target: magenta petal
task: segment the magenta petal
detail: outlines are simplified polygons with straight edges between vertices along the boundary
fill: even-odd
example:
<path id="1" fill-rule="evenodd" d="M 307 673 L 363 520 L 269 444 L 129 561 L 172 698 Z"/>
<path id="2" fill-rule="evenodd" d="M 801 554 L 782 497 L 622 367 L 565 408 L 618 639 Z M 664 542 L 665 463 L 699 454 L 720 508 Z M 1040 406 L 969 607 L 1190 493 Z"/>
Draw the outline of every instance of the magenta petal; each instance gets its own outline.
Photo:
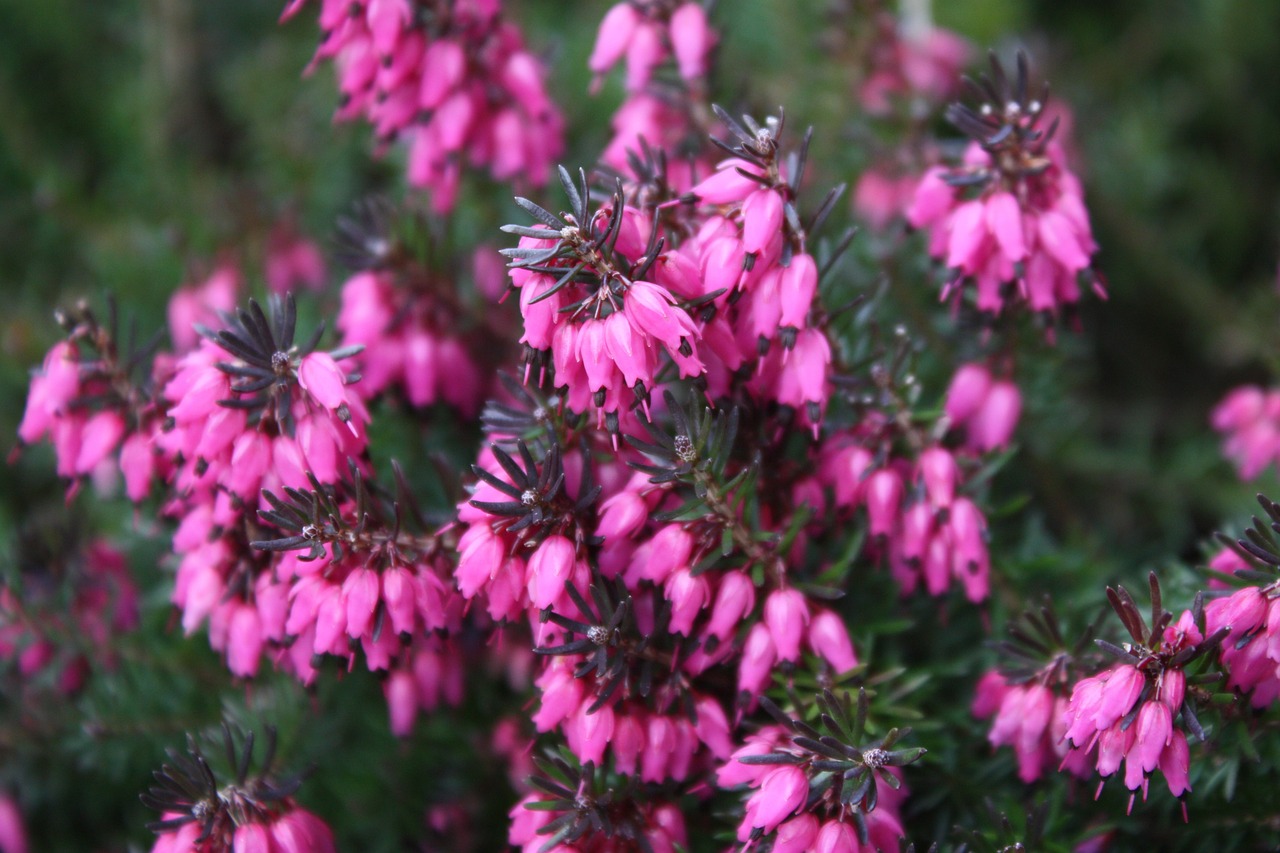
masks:
<path id="1" fill-rule="evenodd" d="M 298 382 L 321 406 L 334 410 L 346 401 L 345 385 L 346 381 L 344 374 L 332 357 L 325 353 L 311 353 L 302 359 L 298 369 Z"/>
<path id="2" fill-rule="evenodd" d="M 1026 255 L 1026 244 L 1024 238 L 1021 209 L 1015 197 L 1007 191 L 994 193 L 987 201 L 986 208 L 987 227 L 995 236 L 1003 255 L 1011 262 L 1021 261 Z"/>

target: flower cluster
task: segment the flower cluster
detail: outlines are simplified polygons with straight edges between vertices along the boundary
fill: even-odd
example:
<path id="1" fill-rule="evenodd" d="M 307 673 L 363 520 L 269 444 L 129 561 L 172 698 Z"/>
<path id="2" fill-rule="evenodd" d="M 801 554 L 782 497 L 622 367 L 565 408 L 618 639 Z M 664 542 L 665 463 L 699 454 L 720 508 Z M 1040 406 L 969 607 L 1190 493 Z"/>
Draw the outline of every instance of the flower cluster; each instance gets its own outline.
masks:
<path id="1" fill-rule="evenodd" d="M 1108 598 L 1134 642 L 1119 646 L 1099 641 L 1103 649 L 1115 655 L 1120 661 L 1102 672 L 1075 683 L 1064 715 L 1065 739 L 1072 748 L 1067 760 L 1081 753 L 1092 755 L 1097 771 L 1104 779 L 1118 771 L 1123 761 L 1125 787 L 1147 794 L 1149 775 L 1159 768 L 1172 795 L 1179 798 L 1188 791 L 1189 745 L 1184 729 L 1203 737 L 1195 712 L 1196 700 L 1188 685 L 1187 669 L 1196 659 L 1214 650 L 1228 632 L 1224 627 L 1206 637 L 1203 631 L 1204 613 L 1197 601 L 1197 612 L 1184 611 L 1175 623 L 1171 613 L 1162 609 L 1159 585 L 1153 573 L 1150 577 L 1152 604 L 1150 629 L 1125 588 L 1108 588 Z"/>
<path id="2" fill-rule="evenodd" d="M 464 166 L 486 167 L 494 179 L 544 184 L 562 147 L 563 119 L 545 91 L 543 65 L 526 47 L 517 27 L 502 18 L 498 0 L 324 0 L 318 17 L 323 36 L 312 65 L 331 60 L 337 71 L 341 103 L 336 117 L 341 120 L 366 119 L 382 144 L 404 139 L 408 146 L 408 182 L 430 190 L 432 206 L 439 213 L 449 212 L 456 202 Z M 295 16 L 308 0 L 290 0 L 281 20 Z"/>
<path id="3" fill-rule="evenodd" d="M 944 409 L 952 427 L 963 431 L 965 446 L 970 450 L 980 453 L 1005 448 L 1012 437 L 1021 413 L 1021 392 L 1011 380 L 995 380 L 987 368 L 978 364 L 970 363 L 959 366 L 948 388 Z"/>
<path id="4" fill-rule="evenodd" d="M 1212 411 L 1211 420 L 1212 427 L 1223 435 L 1222 449 L 1224 456 L 1234 464 L 1241 480 L 1253 480 L 1280 458 L 1280 390 L 1266 390 L 1252 384 L 1236 388 L 1226 395 Z"/>
<path id="5" fill-rule="evenodd" d="M 982 511 L 972 499 L 959 492 L 964 476 L 956 454 L 939 444 L 924 449 L 914 461 L 877 455 L 878 445 L 890 434 L 884 428 L 860 437 L 848 446 L 836 446 L 825 469 L 832 482 L 837 507 L 864 509 L 874 548 L 884 555 L 904 594 L 913 592 L 922 580 L 930 595 L 943 595 L 954 580 L 960 584 L 971 602 L 985 599 L 989 590 L 990 559 L 986 542 L 987 523 Z"/>
<path id="6" fill-rule="evenodd" d="M 1280 544 L 1275 539 L 1274 524 L 1280 523 L 1280 506 L 1266 497 L 1258 496 L 1259 503 L 1266 513 L 1266 520 L 1258 520 L 1233 547 L 1222 550 L 1210 563 L 1210 568 L 1235 576 L 1236 583 L 1244 582 L 1249 584 L 1209 601 L 1205 606 L 1206 631 L 1226 633 L 1218 659 L 1228 671 L 1227 687 L 1246 693 L 1255 709 L 1267 707 L 1280 697 L 1280 581 L 1274 569 L 1280 565 Z"/>
<path id="7" fill-rule="evenodd" d="M 47 353 L 42 368 L 33 377 L 18 434 L 21 443 L 30 444 L 47 438 L 53 445 L 57 461 L 57 474 L 71 481 L 68 497 L 74 495 L 84 477 L 120 470 L 124 476 L 127 495 L 135 501 L 147 496 L 157 463 L 150 449 L 148 435 L 159 428 L 159 415 L 146 390 L 150 378 L 139 375 L 150 353 L 148 347 L 132 352 L 119 352 L 114 304 L 108 322 L 102 323 L 88 306 L 83 303 L 58 318 L 67 336 Z"/>
<path id="8" fill-rule="evenodd" d="M 253 302 L 236 316 L 230 328 L 208 333 L 197 348 L 178 360 L 162 392 L 169 426 L 153 439 L 172 470 L 169 512 L 182 518 L 172 543 L 180 562 L 172 601 L 183 610 L 183 628 L 189 633 L 209 617 L 211 644 L 225 654 L 235 675 L 253 676 L 267 640 L 281 638 L 277 623 L 287 602 L 282 590 L 275 592 L 265 557 L 252 548 L 256 510 L 269 506 L 261 496 L 262 489 L 307 488 L 311 476 L 333 483 L 346 468 L 348 458 L 360 459 L 368 439 L 364 431 L 369 419 L 360 398 L 347 389 L 352 378 L 337 363 L 352 353 L 314 351 L 315 341 L 295 347 L 296 308 L 291 298 L 270 303 L 267 312 Z"/>
<path id="9" fill-rule="evenodd" d="M 1078 301 L 1082 276 L 1103 293 L 1091 259 L 1096 250 L 1079 180 L 1068 168 L 1061 145 L 1054 138 L 1057 122 L 1041 127 L 1045 111 L 1045 97 L 1030 94 L 1026 58 L 1019 54 L 1017 74 L 1011 81 L 993 56 L 991 78 L 981 77 L 977 89 L 984 101 L 976 110 L 957 104 L 948 109 L 948 119 L 973 139 L 959 167 L 936 166 L 924 174 L 906 216 L 913 227 L 929 230 L 929 252 L 954 272 L 941 297 L 959 296 L 962 283 L 975 283 L 977 308 L 995 314 L 1009 305 L 1023 305 L 1035 311 L 1055 314 Z"/>
<path id="10" fill-rule="evenodd" d="M 906 791 L 896 770 L 921 758 L 926 750 L 894 748 L 910 729 L 890 729 L 883 737 L 864 742 L 868 703 L 866 691 L 861 689 L 855 712 L 849 700 L 825 691 L 817 700 L 821 730 L 784 714 L 767 699 L 763 703 L 779 723 L 754 734 L 717 772 L 717 783 L 723 787 L 747 786 L 751 790 L 737 837 L 740 842 L 755 842 L 772 835 L 773 851 L 867 851 L 890 848 L 904 834 L 898 812 Z"/>
<path id="11" fill-rule="evenodd" d="M 635 433 L 632 398 L 646 411 L 651 392 L 668 361 L 681 378 L 702 378 L 712 398 L 725 396 L 748 365 L 756 368 L 746 387 L 755 397 L 793 408 L 816 430 L 830 394 L 828 378 L 833 355 L 827 334 L 814 320 L 819 273 L 815 260 L 804 250 L 806 235 L 794 206 L 795 192 L 787 165 L 797 176 L 804 156 L 782 157 L 777 138 L 782 123 L 771 119 L 764 127 L 747 120 L 748 128 L 721 114 L 739 139 L 734 154 L 682 198 L 696 209 L 668 230 L 657 209 L 634 206 L 620 185 L 606 205 L 593 212 L 585 177 L 577 186 L 566 172 L 561 176 L 574 209 L 557 216 L 523 199 L 520 203 L 540 221 L 536 227 L 508 226 L 504 229 L 521 237 L 520 247 L 504 251 L 513 258 L 512 285 L 519 290 L 527 358 L 526 376 L 553 367 L 556 386 L 565 388 L 567 406 L 577 413 L 595 409 L 598 424 Z M 646 196 L 641 205 L 660 201 Z"/>
<path id="12" fill-rule="evenodd" d="M 957 34 L 913 17 L 901 19 L 886 8 L 875 9 L 869 22 L 857 22 L 863 34 L 861 38 L 865 65 L 857 93 L 863 108 L 873 114 L 885 114 L 892 110 L 896 101 L 915 96 L 936 103 L 954 94 L 960 82 L 960 73 L 970 58 L 970 45 Z"/>
<path id="13" fill-rule="evenodd" d="M 254 744 L 252 732 L 243 738 L 238 747 L 230 729 L 223 726 L 227 763 L 234 773 L 234 779 L 221 787 L 208 761 L 193 739 L 188 741 L 188 755 L 170 751 L 171 762 L 155 774 L 158 783 L 142 796 L 143 803 L 161 812 L 161 819 L 148 825 L 158 836 L 151 853 L 228 853 L 233 850 L 272 853 L 333 853 L 335 846 L 332 832 L 320 818 L 298 805 L 291 796 L 301 784 L 301 779 L 277 779 L 270 766 L 275 755 L 275 731 L 267 729 L 267 758 L 261 768 L 250 776 Z"/>
<path id="14" fill-rule="evenodd" d="M 882 232 L 908 208 L 925 166 L 936 161 L 936 152 L 924 127 L 942 101 L 951 98 L 960 86 L 960 70 L 970 62 L 971 46 L 957 34 L 934 25 L 925 6 L 892 4 L 881 0 L 860 0 L 854 3 L 833 4 L 829 9 L 828 49 L 833 62 L 846 66 L 863 113 L 859 134 L 863 139 L 864 166 L 852 191 L 852 210 L 876 232 Z"/>
<path id="15" fill-rule="evenodd" d="M 612 118 L 613 136 L 601 156 L 601 163 L 632 179 L 652 178 L 642 156 L 645 152 L 662 160 L 661 179 L 677 191 L 686 191 L 694 182 L 694 175 L 707 166 L 700 154 L 705 136 L 705 81 L 716 39 L 702 4 L 689 0 L 677 3 L 670 0 L 628 0 L 612 7 L 602 20 L 588 66 L 595 76 L 592 89 L 598 89 L 611 68 L 626 59 L 625 97 Z M 668 80 L 658 74 L 664 65 L 674 64 L 675 74 Z"/>
<path id="16" fill-rule="evenodd" d="M 34 380 L 19 437 L 53 442 L 60 474 L 75 481 L 117 466 L 135 503 L 159 493 L 160 515 L 175 521 L 173 602 L 186 635 L 203 629 L 234 679 L 254 679 L 266 663 L 312 686 L 326 666 L 377 674 L 394 736 L 410 736 L 420 713 L 463 702 L 464 676 L 477 658 L 507 674 L 525 713 L 504 718 L 487 739 L 520 790 L 507 839 L 527 852 L 682 851 L 696 832 L 687 804 L 732 803 L 738 844 L 775 853 L 859 851 L 893 847 L 903 835 L 904 770 L 925 752 L 899 743 L 910 731 L 867 723 L 877 684 L 854 647 L 857 575 L 885 568 L 902 593 L 961 590 L 968 606 L 986 600 L 992 588 L 983 455 L 1009 447 L 1023 405 L 1006 353 L 959 366 L 941 407 L 924 408 L 910 332 L 900 326 L 888 351 L 870 311 L 831 310 L 826 301 L 849 297 L 829 278 L 853 234 L 832 245 L 817 237 L 844 187 L 802 212 L 809 139 L 789 145 L 782 114 L 759 121 L 707 106 L 705 85 L 717 39 L 700 2 L 628 0 L 607 12 L 588 63 L 597 83 L 625 60 L 625 94 L 599 174 L 558 170 L 568 209 L 515 199 L 531 220 L 503 228 L 519 245 L 476 254 L 478 265 L 510 262 L 467 293 L 434 225 L 403 241 L 392 228 L 390 207 L 374 203 L 338 230 L 349 277 L 341 287 L 337 350 L 301 335 L 292 295 L 238 309 L 242 280 L 230 261 L 172 298 L 172 353 L 118 352 L 116 330 L 80 307 Z M 543 71 L 495 0 L 322 0 L 316 62 L 333 61 L 342 95 L 338 118 L 368 120 L 381 143 L 407 142 L 409 183 L 429 189 L 435 215 L 455 207 L 464 165 L 542 185 L 560 148 L 561 119 L 543 87 Z M 1132 791 L 1160 768 L 1177 796 L 1188 789 L 1186 731 L 1198 732 L 1185 668 L 1227 635 L 1236 639 L 1232 686 L 1270 697 L 1259 658 L 1273 586 L 1211 605 L 1209 640 L 1198 612 L 1176 622 L 1156 604 L 1149 633 L 1122 589 L 1112 595 L 1135 643 L 1113 648 L 1123 663 L 1069 687 L 1079 654 L 1060 652 L 1025 673 L 1007 669 L 984 680 L 974 712 L 995 715 L 990 743 L 1013 746 L 1024 781 L 1055 765 L 1112 775 L 1123 760 Z M 1045 312 L 1073 302 L 1094 250 L 1079 192 L 1020 66 L 1017 81 L 983 81 L 996 111 L 950 113 L 976 141 L 963 168 L 926 175 L 912 202 L 912 224 L 932 229 L 933 252 L 978 286 L 978 307 L 996 313 L 1012 298 Z M 226 734 L 231 780 L 220 784 L 198 747 L 164 767 L 146 801 L 161 812 L 154 851 L 332 851 L 332 833 L 292 798 L 299 785 L 251 767 L 252 736 L 239 749 Z M 370 447 L 371 409 L 402 399 L 415 408 L 445 403 L 467 420 L 479 413 L 485 440 L 464 483 L 444 482 L 426 513 L 395 462 L 395 489 L 379 486 Z M 948 94 L 963 47 L 942 31 L 886 31 L 882 15 L 871 32 L 885 32 L 861 97 L 874 111 L 910 94 Z M 325 268 L 314 246 L 285 226 L 266 239 L 267 282 L 275 293 L 322 284 Z M 44 649 L 1 619 L 29 602 L 0 589 L 0 651 L 36 668 Z M 445 836 L 468 822 L 452 801 L 427 810 L 432 829 Z M 517 376 L 494 376 L 518 337 L 523 349 Z M 1044 649 L 1062 639 L 1046 621 Z M 99 635 L 92 610 L 75 614 Z"/>
<path id="17" fill-rule="evenodd" d="M 412 406 L 425 406 L 444 401 L 468 416 L 475 416 L 487 387 L 483 372 L 456 326 L 457 312 L 429 292 L 411 286 L 397 286 L 391 274 L 367 270 L 351 277 L 342 286 L 342 302 L 337 321 L 343 346 L 359 346 L 363 350 L 359 358 L 362 380 L 357 390 L 367 399 L 389 388 L 399 388 Z"/>
<path id="18" fill-rule="evenodd" d="M 1011 746 L 1016 754 L 1019 779 L 1028 783 L 1037 781 L 1046 770 L 1064 769 L 1084 778 L 1091 774 L 1088 752 L 1071 750 L 1065 739 L 1069 687 L 1090 635 L 1086 632 L 1072 649 L 1067 649 L 1052 606 L 1047 602 L 1037 611 L 1028 611 L 1008 629 L 1009 639 L 1001 642 L 1002 664 L 1000 670 L 988 672 L 979 680 L 971 710 L 976 718 L 994 717 L 988 739 L 993 747 Z"/>
<path id="19" fill-rule="evenodd" d="M 449 566 L 442 560 L 440 539 L 431 535 L 409 536 L 398 504 L 392 505 L 390 524 L 380 495 L 370 494 L 357 469 L 353 485 L 325 486 L 313 479 L 310 492 L 286 488 L 281 496 L 265 490 L 262 494 L 272 509 L 260 511 L 258 516 L 285 536 L 252 542 L 253 548 L 277 556 L 271 573 L 260 580 L 269 599 L 288 602 L 287 610 L 277 610 L 268 638 L 281 643 L 287 638 L 292 668 L 305 682 L 314 679 L 313 656 L 332 655 L 353 666 L 358 647 L 369 670 L 388 672 L 385 690 L 394 734 L 407 735 L 418 709 L 434 710 L 443 700 L 455 705 L 461 698 L 461 667 L 450 663 L 449 635 L 458 630 L 461 620 L 460 600 L 444 579 Z"/>

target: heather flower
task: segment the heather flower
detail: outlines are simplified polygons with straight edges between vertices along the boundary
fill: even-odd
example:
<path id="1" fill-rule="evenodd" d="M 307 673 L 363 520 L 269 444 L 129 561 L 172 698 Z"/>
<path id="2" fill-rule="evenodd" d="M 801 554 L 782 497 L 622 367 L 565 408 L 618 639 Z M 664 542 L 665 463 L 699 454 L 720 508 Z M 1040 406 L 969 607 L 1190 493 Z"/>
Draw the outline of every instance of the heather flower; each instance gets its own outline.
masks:
<path id="1" fill-rule="evenodd" d="M 1222 449 L 1223 455 L 1232 462 L 1242 480 L 1252 480 L 1276 460 L 1280 450 L 1280 391 L 1264 389 L 1250 385 L 1237 388 L 1228 393 L 1214 409 L 1211 415 L 1211 425 L 1223 436 Z"/>
<path id="2" fill-rule="evenodd" d="M 335 847 L 332 832 L 321 819 L 298 805 L 285 791 L 296 789 L 298 784 L 275 778 L 270 764 L 275 752 L 275 730 L 268 727 L 268 762 L 255 773 L 250 774 L 254 742 L 252 735 L 241 737 L 242 745 L 237 746 L 230 729 L 226 729 L 225 742 L 229 767 L 236 769 L 234 779 L 221 787 L 193 738 L 187 742 L 191 757 L 174 755 L 174 765 L 166 765 L 155 774 L 158 784 L 141 796 L 144 804 L 161 812 L 161 819 L 148 825 L 158 836 L 151 853 L 225 853 L 229 851 L 279 851 L 283 853 L 333 853 Z"/>
<path id="3" fill-rule="evenodd" d="M 903 102 L 912 97 L 920 97 L 935 102 L 951 95 L 959 86 L 961 69 L 969 62 L 970 46 L 955 33 L 914 20 L 901 20 L 892 13 L 882 10 L 873 15 L 871 22 L 858 22 L 873 29 L 873 34 L 857 94 L 862 107 L 872 114 L 883 115 L 890 112 L 898 102 Z"/>
<path id="4" fill-rule="evenodd" d="M 876 467 L 874 453 L 858 444 L 836 448 L 823 472 L 829 472 L 837 506 L 849 508 L 866 507 L 869 534 L 875 537 L 874 547 L 883 555 L 905 595 L 915 590 L 923 579 L 926 590 L 933 595 L 945 594 L 954 580 L 959 582 L 971 602 L 983 601 L 989 592 L 990 558 L 987 545 L 987 523 L 981 509 L 971 498 L 955 496 L 962 483 L 962 472 L 953 452 L 935 444 L 924 449 L 915 465 L 891 457 L 883 467 Z"/>
<path id="5" fill-rule="evenodd" d="M 1090 258 L 1096 251 L 1079 181 L 1069 169 L 1060 144 L 1054 138 L 1057 123 L 1041 128 L 1045 100 L 1028 95 L 1026 59 L 1020 54 L 1016 81 L 1010 82 L 993 58 L 994 83 L 983 78 L 988 91 L 997 97 L 975 110 L 957 104 L 948 109 L 948 119 L 972 138 L 961 166 L 931 168 L 922 178 L 906 217 L 913 227 L 929 230 L 929 252 L 954 272 L 943 292 L 943 299 L 959 295 L 961 284 L 974 283 L 977 308 L 997 314 L 1011 303 L 1054 314 L 1078 301 L 1081 278 L 1102 292 Z"/>
<path id="6" fill-rule="evenodd" d="M 858 661 L 845 621 L 832 611 L 823 609 L 815 612 L 810 620 L 807 637 L 808 645 L 813 652 L 828 663 L 835 674 L 843 674 L 857 666 Z"/>
<path id="7" fill-rule="evenodd" d="M 16 801 L 6 793 L 0 792 L 0 853 L 29 853 L 25 829 L 21 812 Z"/>
<path id="8" fill-rule="evenodd" d="M 916 749 L 894 749 L 897 739 L 908 732 L 894 729 L 879 741 L 861 745 L 868 705 L 865 691 L 860 691 L 856 717 L 847 701 L 827 691 L 817 700 L 823 716 L 814 718 L 822 732 L 798 720 L 792 720 L 766 698 L 760 702 L 781 725 L 765 727 L 730 757 L 730 761 L 717 770 L 717 781 L 721 788 L 746 784 L 750 789 L 736 838 L 751 844 L 776 832 L 773 849 L 810 849 L 855 850 L 870 849 L 902 834 L 896 812 L 904 792 L 897 768 L 915 762 L 925 751 Z M 884 781 L 885 796 L 881 798 L 879 781 Z M 828 818 L 820 829 L 818 817 Z"/>
<path id="9" fill-rule="evenodd" d="M 68 337 L 54 346 L 46 356 L 41 370 L 33 375 L 24 413 L 17 432 L 22 445 L 48 439 L 54 447 L 57 475 L 70 481 L 68 497 L 74 496 L 84 478 L 91 477 L 101 483 L 103 474 L 120 467 L 127 476 L 126 486 L 130 497 L 139 500 L 149 492 L 151 478 L 155 471 L 154 459 L 148 459 L 142 443 L 159 428 L 159 417 L 150 399 L 151 383 L 140 375 L 147 351 L 125 351 L 120 345 L 114 324 L 102 325 L 89 307 L 83 303 L 59 317 Z M 121 455 L 127 440 L 129 453 L 126 461 Z"/>
<path id="10" fill-rule="evenodd" d="M 1186 610 L 1172 625 L 1172 615 L 1160 608 L 1159 583 L 1151 576 L 1154 624 L 1149 628 L 1124 588 L 1108 589 L 1109 599 L 1134 640 L 1123 647 L 1101 644 L 1123 661 L 1096 675 L 1076 683 L 1063 716 L 1064 738 L 1071 748 L 1066 760 L 1096 751 L 1096 769 L 1104 778 L 1117 772 L 1123 760 L 1125 786 L 1146 796 L 1149 775 L 1158 768 L 1163 773 L 1171 793 L 1179 797 L 1188 789 L 1188 745 L 1184 728 L 1202 737 L 1191 697 L 1187 695 L 1185 668 L 1196 658 L 1216 647 L 1230 631 L 1223 626 L 1206 637 L 1192 612 Z"/>
<path id="11" fill-rule="evenodd" d="M 318 19 L 324 35 L 311 67 L 329 59 L 335 66 L 341 98 L 338 120 L 364 119 L 372 125 L 381 148 L 396 140 L 408 145 L 408 183 L 430 190 L 432 207 L 438 213 L 448 213 L 456 204 L 464 166 L 485 167 L 496 180 L 518 179 L 536 185 L 544 184 L 562 147 L 563 118 L 546 93 L 542 63 L 526 47 L 519 30 L 499 13 L 496 2 L 452 1 L 443 16 L 422 0 L 363 0 L 340 8 L 334 3 L 323 3 Z M 281 17 L 293 17 L 305 4 L 305 0 L 292 0 Z"/>
<path id="12" fill-rule="evenodd" d="M 357 359 L 362 379 L 355 389 L 365 400 L 391 388 L 399 388 L 410 404 L 421 407 L 445 401 L 469 416 L 476 414 L 488 386 L 473 350 L 458 333 L 460 320 L 456 306 L 441 296 L 445 283 L 430 277 L 411 276 L 401 284 L 387 271 L 362 271 L 349 278 L 342 287 L 341 306 L 337 320 L 343 347 L 364 347 Z"/>
<path id="13" fill-rule="evenodd" d="M 309 493 L 263 494 L 272 509 L 259 512 L 261 519 L 281 529 L 282 537 L 251 543 L 260 553 L 279 554 L 274 573 L 285 587 L 272 595 L 270 630 L 263 637 L 278 641 L 285 635 L 296 638 L 291 645 L 313 655 L 337 655 L 352 664 L 358 647 L 368 669 L 389 671 L 387 695 L 394 728 L 399 733 L 411 722 L 417 707 L 434 708 L 442 697 L 451 703 L 459 700 L 453 680 L 460 668 L 449 663 L 447 642 L 439 633 L 458 629 L 461 608 L 452 588 L 442 578 L 447 569 L 437 561 L 438 542 L 432 535 L 416 536 L 403 531 L 401 521 L 388 518 L 398 511 L 378 508 L 359 480 L 353 487 L 313 488 Z M 258 584 L 273 588 L 270 576 L 260 575 Z M 297 669 L 304 681 L 311 675 L 309 666 Z M 264 588 L 256 591 L 261 615 Z"/>
<path id="14" fill-rule="evenodd" d="M 689 83 L 700 80 L 707 71 L 709 53 L 717 42 L 702 5 L 692 0 L 677 4 L 649 0 L 645 2 L 622 2 L 612 7 L 602 20 L 588 66 L 595 76 L 592 89 L 598 89 L 602 79 L 618 62 L 626 60 L 626 90 L 633 93 L 645 90 L 656 68 L 673 57 L 680 76 Z"/>
<path id="15" fill-rule="evenodd" d="M 962 365 L 955 374 L 949 387 L 944 408 L 952 426 L 964 432 L 966 448 L 982 453 L 1004 448 L 1009 444 L 1021 414 L 1021 393 L 1012 381 L 994 379 L 984 366 L 970 363 Z"/>
<path id="16" fill-rule="evenodd" d="M 194 348 L 201 341 L 198 326 L 215 326 L 219 321 L 220 315 L 234 311 L 243 286 L 242 276 L 237 265 L 231 259 L 225 259 L 218 264 L 212 272 L 202 280 L 180 288 L 170 297 L 167 309 L 168 326 L 175 352 L 184 353 Z"/>
<path id="17" fill-rule="evenodd" d="M 746 841 L 750 836 L 751 830 L 759 828 L 767 833 L 773 831 L 784 820 L 797 812 L 808 796 L 809 786 L 807 775 L 798 767 L 785 765 L 770 770 L 760 781 L 759 786 L 746 802 L 746 812 L 738 833 L 738 841 Z"/>
<path id="18" fill-rule="evenodd" d="M 565 386 L 569 408 L 580 412 L 595 408 L 597 424 L 617 432 L 631 396 L 646 407 L 660 367 L 659 354 L 664 352 L 683 377 L 699 376 L 705 370 L 697 352 L 698 327 L 669 287 L 642 275 L 655 267 L 656 258 L 644 254 L 659 235 L 643 233 L 648 226 L 617 192 L 609 204 L 594 214 L 586 208 L 587 188 L 575 186 L 566 171 L 561 177 L 575 209 L 559 217 L 525 202 L 540 220 L 559 223 L 558 230 L 508 225 L 505 230 L 521 235 L 520 248 L 503 251 L 513 258 L 512 285 L 521 290 L 521 308 L 525 319 L 526 381 L 534 363 L 554 365 L 557 386 Z"/>
<path id="19" fill-rule="evenodd" d="M 1237 541 L 1234 547 L 1223 549 L 1210 563 L 1210 567 L 1253 583 L 1222 593 L 1205 604 L 1205 630 L 1211 633 L 1225 633 L 1218 658 L 1228 671 L 1227 686 L 1248 695 L 1254 708 L 1265 708 L 1280 697 L 1280 582 L 1274 579 L 1271 531 L 1265 521 L 1256 520 L 1247 537 Z M 1259 502 L 1271 521 L 1279 511 L 1270 499 L 1259 496 Z M 1220 581 L 1210 584 L 1222 588 L 1228 585 Z"/>
<path id="20" fill-rule="evenodd" d="M 181 358 L 163 391 L 174 427 L 156 439 L 176 468 L 175 483 L 181 492 L 209 494 L 217 487 L 228 488 L 244 501 L 255 504 L 260 488 L 307 487 L 306 471 L 329 483 L 336 480 L 348 457 L 359 459 L 368 440 L 363 428 L 369 419 L 362 400 L 348 386 L 354 380 L 337 363 L 353 354 L 350 349 L 328 353 L 298 350 L 293 341 L 296 310 L 291 299 L 272 303 L 269 314 L 251 301 L 249 310 L 240 312 L 232 328 L 209 333 L 199 347 Z M 224 515 L 218 520 L 224 524 L 231 520 Z"/>

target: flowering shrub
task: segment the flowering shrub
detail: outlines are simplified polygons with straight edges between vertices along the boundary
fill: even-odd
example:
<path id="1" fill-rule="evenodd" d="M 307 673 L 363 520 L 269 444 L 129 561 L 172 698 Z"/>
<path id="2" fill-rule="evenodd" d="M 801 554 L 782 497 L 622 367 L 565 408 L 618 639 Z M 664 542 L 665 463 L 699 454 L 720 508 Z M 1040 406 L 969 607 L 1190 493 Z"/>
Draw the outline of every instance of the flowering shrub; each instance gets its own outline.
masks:
<path id="1" fill-rule="evenodd" d="M 139 338 L 123 318 L 160 312 L 84 299 L 56 314 L 63 332 L 31 372 L 14 461 L 53 469 L 71 525 L 32 514 L 0 588 L 0 755 L 0 853 L 48 836 L 55 787 L 26 787 L 73 730 L 86 767 L 136 782 L 171 747 L 146 794 L 152 851 L 472 850 L 507 845 L 532 853 L 716 850 L 841 853 L 960 841 L 984 849 L 1192 846 L 1167 818 L 1274 829 L 1274 805 L 1236 792 L 1280 759 L 1274 736 L 1280 681 L 1280 506 L 1262 497 L 1265 518 L 1223 541 L 1203 576 L 1178 564 L 1148 574 L 1149 612 L 1115 579 L 1140 571 L 1091 547 L 1075 567 L 1041 514 L 1068 493 L 1051 475 L 1054 393 L 1105 311 L 1102 262 L 1066 107 L 1052 100 L 1025 53 L 969 79 L 970 45 L 927 19 L 928 4 L 847 3 L 831 10 L 830 61 L 848 71 L 840 120 L 799 129 L 802 110 L 733 108 L 760 84 L 721 62 L 740 32 L 725 4 L 630 0 L 557 22 L 581 30 L 589 106 L 581 115 L 519 7 L 494 0 L 291 0 L 281 21 L 317 16 L 322 36 L 308 69 L 336 78 L 339 120 L 372 124 L 382 193 L 348 201 L 327 258 L 295 209 L 254 220 L 168 294 L 168 337 Z M 1276 456 L 1271 391 L 1233 390 L 1210 417 L 1242 478 L 1257 477 Z M 141 849 L 135 813 L 102 844 Z M 863 140 L 857 173 L 831 151 Z M 1086 624 L 1104 597 L 1120 622 Z M 112 762 L 104 747 L 133 737 L 135 751 Z"/>

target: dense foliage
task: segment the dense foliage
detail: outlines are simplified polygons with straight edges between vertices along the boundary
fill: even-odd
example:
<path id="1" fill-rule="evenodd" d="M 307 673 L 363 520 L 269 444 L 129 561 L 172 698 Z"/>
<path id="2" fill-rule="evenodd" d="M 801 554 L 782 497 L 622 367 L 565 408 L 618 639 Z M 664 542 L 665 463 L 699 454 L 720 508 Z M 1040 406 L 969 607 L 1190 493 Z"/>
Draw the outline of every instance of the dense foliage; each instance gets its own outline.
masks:
<path id="1" fill-rule="evenodd" d="M 40 850 L 761 850 L 1272 849 L 1280 834 L 1269 778 L 1280 759 L 1280 507 L 1254 492 L 1278 493 L 1280 394 L 1273 384 L 1280 146 L 1271 3 L 1083 4 L 885 2 L 421 0 L 81 4 L 0 2 L 0 272 L 6 283 L 2 430 L 15 437 L 0 516 L 0 853 Z"/>

